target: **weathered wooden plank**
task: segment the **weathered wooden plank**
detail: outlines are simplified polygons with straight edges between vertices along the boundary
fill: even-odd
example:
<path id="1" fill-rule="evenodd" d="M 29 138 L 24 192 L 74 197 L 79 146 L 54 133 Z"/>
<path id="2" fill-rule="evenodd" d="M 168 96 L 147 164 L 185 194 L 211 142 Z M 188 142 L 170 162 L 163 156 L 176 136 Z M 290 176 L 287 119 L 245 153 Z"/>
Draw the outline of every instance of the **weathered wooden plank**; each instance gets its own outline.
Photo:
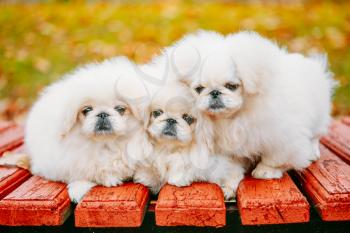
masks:
<path id="1" fill-rule="evenodd" d="M 190 186 L 186 187 L 178 187 L 170 185 L 165 185 L 161 190 L 159 194 L 155 209 L 156 224 L 160 226 L 179 226 L 183 225 L 188 226 L 206 226 L 221 227 L 226 225 L 226 210 L 223 193 L 218 185 L 207 183 L 194 183 Z"/>
<path id="2" fill-rule="evenodd" d="M 149 192 L 147 188 L 140 184 L 127 183 L 116 187 L 103 187 L 101 186 L 95 187 L 84 197 L 75 210 L 75 226 L 80 227 L 137 227 L 141 225 L 144 217 L 149 199 Z"/>
<path id="3" fill-rule="evenodd" d="M 299 173 L 299 177 L 303 187 L 315 206 L 316 209 L 324 221 L 337 221 L 350 220 L 350 166 L 340 159 L 332 152 L 325 147 L 321 145 L 320 149 L 321 151 L 321 158 L 304 171 Z"/>
<path id="4" fill-rule="evenodd" d="M 55 225 L 62 225 L 70 213 L 70 202 L 65 184 L 61 183 L 48 181 L 37 176 L 32 176 L 20 186 L 0 201 L 0 225 L 18 226 L 22 225 L 26 226 Z"/>
<path id="5" fill-rule="evenodd" d="M 12 168 L 0 166 L 0 199 L 4 198 L 5 196 L 15 189 L 26 180 L 31 176 L 28 170 L 25 170 L 20 168 L 12 167 Z"/>
<path id="6" fill-rule="evenodd" d="M 5 121 L 1 121 L 0 124 L 0 134 L 5 131 L 9 129 L 9 128 L 16 127 L 15 123 L 13 122 Z"/>
<path id="7" fill-rule="evenodd" d="M 31 176 L 29 171 L 24 169 L 13 167 L 0 166 L 0 200 L 16 188 Z M 23 146 L 21 146 L 17 148 L 12 151 L 21 152 L 23 151 Z"/>
<path id="8" fill-rule="evenodd" d="M 309 205 L 306 199 L 299 190 L 287 173 L 281 179 L 263 180 L 247 177 L 240 183 L 237 194 L 237 201 L 242 223 L 244 225 L 273 224 L 298 223 L 303 222 L 309 222 Z"/>
<path id="9" fill-rule="evenodd" d="M 340 121 L 333 121 L 332 125 L 330 126 L 328 135 L 322 137 L 321 142 L 327 147 L 331 150 L 335 152 L 336 155 L 340 157 L 346 162 L 350 165 L 350 125 L 345 124 Z"/>
<path id="10" fill-rule="evenodd" d="M 23 128 L 21 127 L 15 126 L 17 127 L 11 126 L 3 128 L 5 130 L 0 131 L 0 157 L 4 152 L 9 151 L 19 146 L 23 143 Z"/>
<path id="11" fill-rule="evenodd" d="M 349 116 L 347 117 L 343 117 L 341 120 L 343 123 L 349 126 L 350 126 L 350 117 Z"/>

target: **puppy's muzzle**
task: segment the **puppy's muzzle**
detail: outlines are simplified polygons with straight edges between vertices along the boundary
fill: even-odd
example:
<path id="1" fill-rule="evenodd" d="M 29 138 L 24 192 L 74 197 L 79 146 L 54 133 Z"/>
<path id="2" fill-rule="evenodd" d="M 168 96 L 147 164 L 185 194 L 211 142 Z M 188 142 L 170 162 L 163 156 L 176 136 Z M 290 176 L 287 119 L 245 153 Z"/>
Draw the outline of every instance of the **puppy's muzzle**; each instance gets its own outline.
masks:
<path id="1" fill-rule="evenodd" d="M 176 126 L 177 122 L 176 120 L 172 118 L 168 118 L 167 120 L 166 118 L 166 122 L 167 122 L 162 132 L 163 135 L 174 137 L 177 135 Z"/>
<path id="2" fill-rule="evenodd" d="M 224 108 L 225 106 L 221 99 L 222 92 L 221 92 L 217 90 L 213 90 L 209 93 L 211 97 L 209 104 L 209 108 L 213 110 L 216 110 Z"/>
<path id="3" fill-rule="evenodd" d="M 95 132 L 98 133 L 111 133 L 112 131 L 112 126 L 110 120 L 108 119 L 109 115 L 108 113 L 102 112 L 96 115 L 98 119 L 97 120 L 95 127 Z"/>

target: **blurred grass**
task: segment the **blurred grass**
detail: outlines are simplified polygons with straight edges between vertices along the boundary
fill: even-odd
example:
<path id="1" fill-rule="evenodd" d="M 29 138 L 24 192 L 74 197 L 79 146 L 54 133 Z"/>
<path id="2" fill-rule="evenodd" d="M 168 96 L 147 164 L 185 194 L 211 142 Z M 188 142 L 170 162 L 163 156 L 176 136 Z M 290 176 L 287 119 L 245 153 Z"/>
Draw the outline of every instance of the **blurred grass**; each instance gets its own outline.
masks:
<path id="1" fill-rule="evenodd" d="M 162 47 L 168 45 L 186 33 L 200 28 L 216 30 L 225 34 L 245 29 L 255 30 L 289 48 L 290 51 L 306 53 L 321 52 L 328 52 L 331 67 L 341 84 L 336 93 L 334 100 L 334 115 L 350 114 L 350 2 L 344 1 L 309 2 L 305 5 L 297 3 L 285 4 L 255 4 L 216 2 L 170 1 L 145 3 L 140 2 L 126 3 L 96 3 L 84 4 L 72 2 L 44 4 L 0 5 L 0 112 L 3 117 L 9 118 L 26 111 L 43 87 L 77 65 L 118 55 L 125 55 L 139 62 L 144 62 L 160 51 Z"/>

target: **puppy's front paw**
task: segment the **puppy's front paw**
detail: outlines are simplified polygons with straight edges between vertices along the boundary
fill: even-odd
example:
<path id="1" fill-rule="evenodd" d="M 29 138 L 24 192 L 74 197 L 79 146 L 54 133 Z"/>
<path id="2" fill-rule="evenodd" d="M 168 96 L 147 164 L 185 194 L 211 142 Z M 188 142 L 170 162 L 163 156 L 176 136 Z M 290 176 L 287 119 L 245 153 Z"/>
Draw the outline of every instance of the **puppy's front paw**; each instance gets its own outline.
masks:
<path id="1" fill-rule="evenodd" d="M 101 182 L 103 186 L 110 187 L 120 185 L 123 183 L 121 179 L 115 176 L 111 175 L 106 175 L 108 176 L 105 176 L 103 181 Z"/>
<path id="2" fill-rule="evenodd" d="M 252 175 L 254 178 L 261 179 L 277 179 L 282 177 L 283 176 L 283 172 L 281 169 L 268 166 L 262 163 L 259 163 L 256 168 L 252 171 Z"/>
<path id="3" fill-rule="evenodd" d="M 224 186 L 222 187 L 221 187 L 226 201 L 227 200 L 234 199 L 236 195 L 236 190 L 232 189 L 231 187 Z"/>
<path id="4" fill-rule="evenodd" d="M 96 185 L 97 184 L 87 181 L 74 181 L 76 182 L 69 183 L 67 189 L 68 187 L 68 193 L 71 201 L 78 204 L 83 197 L 90 189 Z"/>
<path id="5" fill-rule="evenodd" d="M 146 186 L 150 189 L 153 194 L 157 194 L 159 192 L 162 185 L 162 184 L 159 178 L 159 175 L 157 175 L 151 172 L 145 172 L 139 171 L 134 174 L 134 182 L 136 183 L 140 183 Z"/>
<path id="6" fill-rule="evenodd" d="M 240 182 L 244 177 L 244 173 L 242 171 L 242 174 L 234 174 L 231 176 L 229 176 L 226 178 L 221 186 L 221 188 L 224 194 L 225 200 L 228 200 L 233 199 L 236 197 L 236 193 L 238 186 Z"/>
<path id="7" fill-rule="evenodd" d="M 179 187 L 188 186 L 192 183 L 189 180 L 185 179 L 180 179 L 177 177 L 170 177 L 168 180 L 168 184 L 173 185 Z"/>
<path id="8" fill-rule="evenodd" d="M 310 161 L 313 162 L 318 160 L 319 158 L 320 160 L 321 155 L 319 147 L 319 141 L 317 140 L 316 139 L 313 143 L 313 152 Z"/>

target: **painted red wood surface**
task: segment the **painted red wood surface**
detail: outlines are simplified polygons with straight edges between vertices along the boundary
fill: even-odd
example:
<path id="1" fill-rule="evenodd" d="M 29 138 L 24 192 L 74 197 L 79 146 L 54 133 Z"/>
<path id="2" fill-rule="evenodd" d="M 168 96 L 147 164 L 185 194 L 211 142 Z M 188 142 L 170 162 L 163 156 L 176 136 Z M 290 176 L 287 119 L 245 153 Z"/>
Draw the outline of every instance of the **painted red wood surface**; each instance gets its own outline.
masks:
<path id="1" fill-rule="evenodd" d="M 0 124 L 0 156 L 5 152 L 13 149 L 19 146 L 23 143 L 23 128 L 15 125 L 12 123 L 4 122 Z"/>
<path id="2" fill-rule="evenodd" d="M 321 159 L 317 161 L 304 171 L 299 174 L 303 187 L 312 201 L 317 210 L 324 221 L 333 221 L 350 220 L 350 166 L 343 161 L 325 147 L 321 145 L 320 149 L 321 151 Z"/>
<path id="3" fill-rule="evenodd" d="M 36 176 L 32 176 L 20 186 L 0 201 L 0 225 L 18 226 L 23 225 L 28 226 L 53 225 L 61 225 L 70 214 L 70 202 L 65 184 L 61 183 L 53 182 L 48 181 Z"/>
<path id="4" fill-rule="evenodd" d="M 330 133 L 321 140 L 328 148 L 321 146 L 321 159 L 302 172 L 298 173 L 303 188 L 324 221 L 345 221 L 350 219 L 350 118 L 345 118 L 339 121 L 335 121 L 330 128 Z M 22 169 L 0 167 L 0 225 L 16 226 L 21 225 L 61 225 L 70 213 L 70 203 L 65 185 L 61 183 L 50 182 L 36 176 L 31 176 L 28 171 Z M 281 180 L 257 180 L 247 176 L 238 187 L 237 202 L 241 217 L 242 224 L 246 225 L 306 222 L 309 220 L 309 205 L 289 176 L 285 175 Z M 218 227 L 226 225 L 226 209 L 222 192 L 217 185 L 205 183 L 195 183 L 188 187 L 178 187 L 167 185 L 161 190 L 155 209 L 156 224 L 162 226 L 211 226 Z M 95 186 L 77 206 L 75 213 L 75 225 L 81 227 L 135 227 L 141 225 L 147 206 L 149 195 L 147 188 L 138 184 L 128 183 L 122 186 L 109 188 Z M 17 147 L 16 151 L 21 152 L 23 139 L 23 130 L 12 123 L 0 123 L 0 155 L 6 150 Z"/>
<path id="5" fill-rule="evenodd" d="M 10 122 L 6 121 L 8 122 L 0 122 L 0 134 L 4 131 L 10 128 L 15 126 L 15 123 L 14 122 Z"/>
<path id="6" fill-rule="evenodd" d="M 240 183 L 237 194 L 237 201 L 242 223 L 244 225 L 273 224 L 296 223 L 305 222 L 309 222 L 309 205 L 306 199 L 298 189 L 288 174 L 285 174 L 283 178 L 279 179 L 265 180 L 255 179 L 251 177 L 247 177 Z"/>
<path id="7" fill-rule="evenodd" d="M 25 170 L 20 168 L 12 167 L 12 168 L 0 166 L 0 200 L 16 188 L 31 176 L 28 170 Z"/>
<path id="8" fill-rule="evenodd" d="M 0 200 L 16 188 L 30 177 L 31 175 L 29 171 L 20 168 L 12 167 L 0 166 Z M 23 151 L 23 146 L 19 146 L 19 147 L 12 151 L 21 152 Z M 3 126 L 0 122 L 0 138 L 1 136 L 1 127 Z"/>
<path id="9" fill-rule="evenodd" d="M 342 122 L 345 124 L 350 126 L 350 117 L 344 117 L 343 119 L 342 117 Z"/>
<path id="10" fill-rule="evenodd" d="M 321 140 L 321 142 L 334 152 L 345 161 L 349 164 L 350 164 L 350 126 L 348 118 L 345 118 L 341 121 L 333 121 L 332 125 L 330 127 L 328 135 L 323 137 Z"/>
<path id="11" fill-rule="evenodd" d="M 144 217 L 149 199 L 149 192 L 147 188 L 140 184 L 127 183 L 116 187 L 100 187 L 102 186 L 95 187 L 88 193 L 78 205 L 75 210 L 75 226 L 80 227 L 137 227 L 141 225 Z"/>
<path id="12" fill-rule="evenodd" d="M 190 226 L 206 226 L 221 227 L 226 224 L 226 209 L 224 201 L 224 197 L 220 187 L 214 184 L 204 183 L 194 183 L 188 187 L 177 187 L 170 185 L 165 185 L 161 190 L 159 194 L 155 209 L 156 225 L 163 226 L 179 226 L 183 225 Z"/>

